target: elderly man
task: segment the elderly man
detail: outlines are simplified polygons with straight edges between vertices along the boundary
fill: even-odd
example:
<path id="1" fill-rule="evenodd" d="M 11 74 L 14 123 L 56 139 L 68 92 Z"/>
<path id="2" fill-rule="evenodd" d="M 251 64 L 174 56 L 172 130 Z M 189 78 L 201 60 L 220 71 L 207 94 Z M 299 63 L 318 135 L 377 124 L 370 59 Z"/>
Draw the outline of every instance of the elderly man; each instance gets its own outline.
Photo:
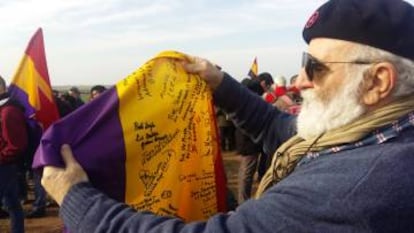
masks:
<path id="1" fill-rule="evenodd" d="M 414 154 L 414 31 L 414 7 L 404 1 L 396 0 L 331 0 L 323 5 L 311 16 L 303 31 L 305 41 L 309 43 L 308 51 L 303 54 L 303 64 L 296 84 L 304 98 L 302 110 L 297 118 L 285 114 L 265 103 L 249 92 L 228 75 L 218 70 L 206 60 L 195 58 L 192 64 L 185 65 L 188 72 L 200 74 L 214 91 L 214 97 L 217 104 L 233 116 L 236 125 L 245 129 L 255 141 L 263 143 L 265 152 L 275 152 L 272 164 L 260 184 L 256 199 L 245 202 L 235 212 L 215 215 L 205 222 L 184 223 L 179 219 L 159 216 L 146 212 L 137 212 L 120 203 L 115 202 L 93 188 L 83 170 L 73 158 L 68 145 L 62 146 L 62 153 L 67 168 L 46 167 L 44 171 L 43 184 L 61 206 L 61 216 L 71 231 L 78 232 L 414 232 Z"/>

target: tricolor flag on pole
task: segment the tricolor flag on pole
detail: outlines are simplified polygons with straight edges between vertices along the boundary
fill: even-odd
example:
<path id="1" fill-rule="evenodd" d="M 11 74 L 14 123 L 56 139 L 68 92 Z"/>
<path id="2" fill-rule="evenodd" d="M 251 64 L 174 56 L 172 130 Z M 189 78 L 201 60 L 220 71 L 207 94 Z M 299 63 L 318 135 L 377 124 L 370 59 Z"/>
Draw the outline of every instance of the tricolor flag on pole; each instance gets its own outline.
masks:
<path id="1" fill-rule="evenodd" d="M 26 118 L 36 120 L 41 125 L 44 130 L 48 128 L 51 124 L 59 118 L 59 116 L 52 92 L 46 60 L 45 52 L 42 29 L 40 27 L 31 39 L 26 49 L 25 53 L 15 74 L 9 86 L 9 92 L 11 96 L 19 101 L 24 106 Z"/>
<path id="2" fill-rule="evenodd" d="M 251 67 L 248 73 L 248 76 L 252 77 L 250 78 L 252 79 L 256 79 L 258 76 L 258 70 L 257 57 L 255 57 Z"/>
<path id="3" fill-rule="evenodd" d="M 180 61 L 187 59 L 185 55 L 170 51 L 162 53 L 142 66 L 129 76 L 122 80 L 95 99 L 51 126 L 44 134 L 34 160 L 33 167 L 38 168 L 48 165 L 63 166 L 60 151 L 61 144 L 67 143 L 71 145 L 75 157 L 86 171 L 93 185 L 114 199 L 125 203 L 138 210 L 147 210 L 157 214 L 178 216 L 186 221 L 203 220 L 218 212 L 225 211 L 226 188 L 224 170 L 220 153 L 211 92 L 206 83 L 197 76 L 186 73 Z"/>

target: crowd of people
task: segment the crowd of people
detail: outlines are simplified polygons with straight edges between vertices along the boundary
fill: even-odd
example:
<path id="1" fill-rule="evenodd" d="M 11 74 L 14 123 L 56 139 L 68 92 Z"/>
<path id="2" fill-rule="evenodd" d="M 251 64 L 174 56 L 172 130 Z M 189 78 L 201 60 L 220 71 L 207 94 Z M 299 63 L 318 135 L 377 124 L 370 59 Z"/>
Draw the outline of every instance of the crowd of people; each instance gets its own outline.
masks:
<path id="1" fill-rule="evenodd" d="M 63 117 L 72 112 L 81 106 L 85 103 L 85 101 L 82 97 L 82 94 L 78 87 L 73 86 L 75 87 L 71 87 L 68 91 L 61 93 L 61 92 L 57 90 L 53 90 L 53 94 L 60 116 Z M 107 89 L 105 86 L 101 85 L 96 85 L 91 88 L 90 89 L 89 94 L 89 98 L 88 102 L 94 99 Z"/>
<path id="2" fill-rule="evenodd" d="M 239 129 L 237 129 L 229 117 L 224 111 L 217 107 L 216 110 L 216 117 L 219 133 L 222 151 L 236 151 L 241 158 L 239 180 L 239 185 L 238 199 L 234 201 L 236 204 L 229 202 L 233 209 L 251 197 L 254 173 L 257 169 L 259 182 L 264 174 L 270 162 L 271 155 L 267 155 L 261 150 L 261 146 L 257 144 Z M 265 71 L 256 78 L 246 78 L 241 81 L 241 84 L 260 96 L 263 100 L 288 113 L 297 115 L 297 112 L 293 112 L 289 109 L 299 106 L 301 102 L 299 90 L 294 90 L 293 83 L 287 88 L 285 87 L 286 81 L 282 75 L 277 78 L 279 82 L 275 83 L 271 74 Z M 32 207 L 30 211 L 19 215 L 28 218 L 41 218 L 46 216 L 46 207 L 54 204 L 53 200 L 48 199 L 47 195 L 40 182 L 41 178 L 38 173 L 33 173 L 30 166 L 33 158 L 13 161 L 19 166 L 16 173 L 18 188 L 18 194 L 16 200 L 20 201 L 21 204 L 28 203 L 28 196 L 29 182 L 33 193 Z M 102 85 L 96 85 L 89 89 L 89 93 L 81 92 L 78 87 L 73 86 L 66 91 L 53 90 L 53 94 L 58 110 L 60 117 L 64 117 L 83 105 L 88 101 L 91 101 L 96 98 L 108 88 Z M 5 210 L 10 210 L 10 206 L 6 196 L 0 204 L 0 218 L 7 218 L 11 215 Z M 7 97 L 7 102 L 16 102 L 8 97 L 5 80 L 0 77 L 0 93 Z M 285 109 L 276 104 L 283 96 L 289 100 L 289 104 L 284 104 Z M 34 156 L 23 149 L 20 150 L 24 153 L 23 157 L 29 157 Z M 22 132 L 19 138 L 25 137 Z M 22 108 L 17 102 L 17 107 Z M 24 148 L 24 144 L 18 147 Z M 14 223 L 14 216 L 11 217 Z M 85 98 L 88 94 L 89 98 Z M 10 129 L 14 131 L 17 129 Z"/>
<path id="3" fill-rule="evenodd" d="M 234 125 L 231 117 L 218 107 L 216 107 L 216 112 L 217 124 L 219 128 L 220 142 L 222 151 L 233 151 L 235 150 L 240 160 L 240 164 L 238 178 L 238 185 L 237 202 L 240 204 L 251 198 L 252 188 L 255 181 L 254 178 L 257 171 L 257 178 L 256 183 L 260 181 L 270 164 L 272 155 L 263 152 L 260 144 L 255 142 L 239 128 Z M 250 77 L 242 79 L 241 84 L 251 91 L 259 96 L 266 102 L 278 109 L 289 114 L 298 115 L 300 110 L 302 99 L 300 94 L 300 90 L 295 87 L 295 81 L 297 74 L 291 77 L 289 86 L 286 85 L 287 79 L 283 76 L 278 76 L 274 79 L 272 75 L 268 72 L 264 72 L 259 74 L 256 79 Z"/>
<path id="4" fill-rule="evenodd" d="M 0 218 L 10 218 L 12 232 L 24 232 L 24 218 L 41 218 L 46 216 L 46 207 L 54 204 L 53 200 L 48 200 L 46 192 L 41 184 L 41 174 L 32 171 L 31 166 L 33 160 L 34 150 L 29 150 L 30 144 L 38 144 L 38 141 L 34 142 L 30 140 L 36 140 L 39 138 L 30 137 L 32 132 L 24 115 L 24 106 L 8 94 L 5 80 L 0 76 L 0 127 L 1 131 L 0 138 Z M 89 92 L 89 98 L 83 96 L 78 87 L 72 87 L 68 90 L 63 92 L 53 90 L 53 95 L 61 118 L 79 108 L 87 101 L 91 101 L 96 98 L 108 88 L 102 85 L 96 85 L 91 88 Z M 31 204 L 30 210 L 26 213 L 23 212 L 22 205 L 29 202 L 29 186 L 33 196 L 33 200 L 30 200 Z"/>
<path id="5" fill-rule="evenodd" d="M 239 205 L 234 211 L 216 214 L 207 220 L 187 223 L 176 217 L 167 217 L 148 212 L 140 212 L 110 198 L 93 186 L 81 165 L 74 159 L 70 145 L 62 145 L 61 154 L 66 167 L 45 166 L 41 182 L 44 188 L 60 207 L 60 216 L 69 230 L 75 232 L 283 232 L 414 232 L 414 205 L 412 201 L 414 194 L 414 158 L 412 154 L 414 143 L 414 6 L 402 0 L 330 0 L 319 7 L 306 23 L 303 29 L 303 37 L 308 45 L 307 51 L 302 54 L 302 66 L 299 73 L 290 79 L 292 86 L 286 87 L 287 80 L 279 76 L 275 79 L 268 73 L 264 73 L 255 80 L 245 79 L 241 83 L 206 59 L 193 57 L 183 64 L 186 72 L 199 75 L 212 90 L 218 115 L 235 126 L 239 139 L 225 139 L 234 132 L 225 128 L 221 129 L 223 150 L 237 149 L 241 157 Z M 18 190 L 11 183 L 14 166 L 8 166 L 10 155 L 1 152 L 0 187 L 3 191 L 9 185 L 2 198 L 10 210 L 19 209 L 19 202 L 10 203 L 10 196 Z M 252 174 L 256 171 L 259 153 L 265 157 L 265 169 L 260 170 L 260 180 L 255 197 L 251 197 Z M 7 112 L 15 117 L 15 122 L 23 120 L 17 106 L 7 105 L 4 115 L 2 109 L 2 127 Z M 22 218 L 21 211 L 10 211 L 12 226 L 18 228 L 16 221 Z M 23 132 L 25 128 L 17 127 L 13 132 Z M 23 140 L 15 143 L 23 146 L 27 143 Z M 241 142 L 241 147 L 237 147 L 237 140 Z"/>

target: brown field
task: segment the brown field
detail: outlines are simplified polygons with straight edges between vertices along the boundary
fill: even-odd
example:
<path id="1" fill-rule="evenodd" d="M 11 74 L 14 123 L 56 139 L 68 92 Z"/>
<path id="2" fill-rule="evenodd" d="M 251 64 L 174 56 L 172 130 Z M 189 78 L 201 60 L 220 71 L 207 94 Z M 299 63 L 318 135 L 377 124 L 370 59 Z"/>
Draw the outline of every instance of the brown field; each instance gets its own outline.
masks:
<path id="1" fill-rule="evenodd" d="M 47 207 L 47 216 L 43 218 L 31 219 L 25 219 L 25 228 L 27 233 L 53 233 L 62 232 L 63 226 L 62 222 L 58 216 L 58 207 Z M 223 155 L 224 163 L 228 180 L 228 186 L 230 190 L 234 193 L 236 193 L 237 187 L 237 175 L 239 163 L 238 159 L 234 152 L 224 152 Z M 0 219 L 0 233 L 5 233 L 9 232 L 9 219 Z M 30 210 L 30 203 L 24 206 L 25 210 Z"/>

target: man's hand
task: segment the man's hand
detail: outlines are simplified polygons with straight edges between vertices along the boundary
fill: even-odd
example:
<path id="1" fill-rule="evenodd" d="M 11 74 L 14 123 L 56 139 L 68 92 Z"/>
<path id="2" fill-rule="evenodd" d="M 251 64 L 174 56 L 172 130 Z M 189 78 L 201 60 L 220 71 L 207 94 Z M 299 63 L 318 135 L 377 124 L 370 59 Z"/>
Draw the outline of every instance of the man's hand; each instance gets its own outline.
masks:
<path id="1" fill-rule="evenodd" d="M 224 74 L 220 70 L 217 66 L 214 65 L 210 62 L 208 60 L 197 57 L 189 57 L 189 58 L 191 62 L 187 63 L 184 63 L 184 68 L 188 73 L 197 74 L 204 80 L 205 80 L 212 90 L 214 90 L 219 86 L 223 79 Z"/>
<path id="2" fill-rule="evenodd" d="M 88 181 L 87 175 L 83 169 L 73 156 L 70 146 L 66 144 L 61 147 L 61 153 L 66 166 L 65 168 L 61 168 L 50 166 L 44 167 L 43 172 L 41 183 L 53 199 L 55 199 L 58 204 L 61 205 L 65 196 L 72 186 L 78 183 Z"/>

